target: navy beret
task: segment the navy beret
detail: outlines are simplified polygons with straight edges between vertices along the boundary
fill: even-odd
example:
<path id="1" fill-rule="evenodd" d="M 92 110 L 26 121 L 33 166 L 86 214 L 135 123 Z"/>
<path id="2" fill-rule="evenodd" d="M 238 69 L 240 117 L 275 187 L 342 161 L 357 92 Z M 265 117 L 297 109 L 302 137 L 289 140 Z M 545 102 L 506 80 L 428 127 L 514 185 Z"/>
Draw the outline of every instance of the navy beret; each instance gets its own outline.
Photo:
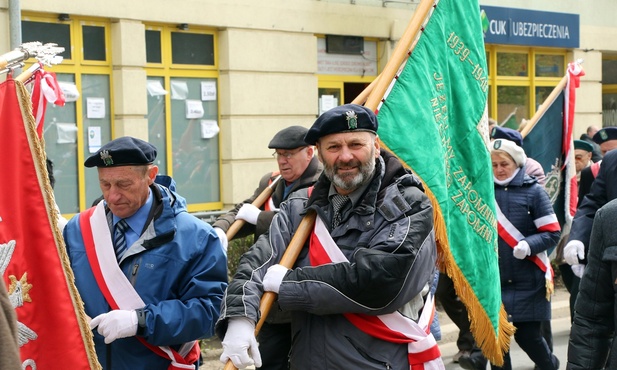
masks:
<path id="1" fill-rule="evenodd" d="M 371 110 L 363 106 L 354 104 L 346 104 L 331 109 L 322 114 L 314 123 L 306 135 L 304 141 L 308 144 L 314 145 L 320 138 L 330 134 L 342 132 L 361 131 L 366 131 L 376 133 L 378 128 L 378 123 L 377 118 Z"/>
<path id="2" fill-rule="evenodd" d="M 273 149 L 293 149 L 307 146 L 308 144 L 304 142 L 304 138 L 309 129 L 301 126 L 290 126 L 276 133 L 268 145 L 268 148 Z"/>
<path id="3" fill-rule="evenodd" d="M 497 126 L 492 129 L 492 131 L 490 135 L 492 139 L 505 139 L 513 142 L 521 148 L 523 144 L 523 138 L 520 132 L 514 129 Z"/>
<path id="4" fill-rule="evenodd" d="M 617 127 L 605 127 L 595 133 L 592 139 L 595 143 L 600 144 L 610 140 L 617 140 Z"/>
<path id="5" fill-rule="evenodd" d="M 88 157 L 84 163 L 85 167 L 108 167 L 130 165 L 145 165 L 153 163 L 157 153 L 157 149 L 151 144 L 145 141 L 132 137 L 125 136 L 113 140 L 105 144 L 95 153 Z"/>
<path id="6" fill-rule="evenodd" d="M 586 141 L 582 140 L 574 140 L 574 149 L 577 150 L 583 150 L 589 152 L 593 152 L 593 145 Z"/>

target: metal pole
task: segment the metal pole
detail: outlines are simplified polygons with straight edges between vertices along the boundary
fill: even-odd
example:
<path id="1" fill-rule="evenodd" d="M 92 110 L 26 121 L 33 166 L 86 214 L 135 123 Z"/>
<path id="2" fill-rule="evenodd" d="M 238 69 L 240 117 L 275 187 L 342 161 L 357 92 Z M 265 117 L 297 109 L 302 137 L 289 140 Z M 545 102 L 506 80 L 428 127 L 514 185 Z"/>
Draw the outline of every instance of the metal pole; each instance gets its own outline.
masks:
<path id="1" fill-rule="evenodd" d="M 10 45 L 10 49 L 13 50 L 17 48 L 22 44 L 21 21 L 21 13 L 20 0 L 9 0 L 8 6 L 9 16 L 9 23 Z M 19 75 L 21 72 L 21 68 L 18 68 L 13 71 L 13 75 Z"/>

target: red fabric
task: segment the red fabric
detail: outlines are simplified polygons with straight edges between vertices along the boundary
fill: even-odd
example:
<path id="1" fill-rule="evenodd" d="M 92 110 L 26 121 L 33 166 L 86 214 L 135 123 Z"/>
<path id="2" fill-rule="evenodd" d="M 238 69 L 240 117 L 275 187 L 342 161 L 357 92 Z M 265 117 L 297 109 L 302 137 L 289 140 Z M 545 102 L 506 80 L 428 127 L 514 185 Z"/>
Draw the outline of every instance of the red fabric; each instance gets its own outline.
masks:
<path id="1" fill-rule="evenodd" d="M 46 107 L 48 101 L 56 105 L 64 106 L 65 102 L 65 97 L 58 83 L 55 73 L 46 71 L 41 68 L 34 72 L 34 79 L 32 93 L 32 104 L 33 116 L 35 117 L 36 127 L 39 138 L 41 138 L 43 134 L 44 119 Z"/>
<path id="2" fill-rule="evenodd" d="M 517 245 L 519 241 L 504 228 L 500 222 L 498 222 L 498 235 L 513 249 Z M 554 277 L 554 272 L 552 267 L 545 265 L 540 258 L 535 255 L 531 256 L 528 256 L 525 258 L 533 262 L 544 272 L 546 273 L 547 269 L 550 267 L 551 277 Z"/>
<path id="3" fill-rule="evenodd" d="M 106 283 L 102 273 L 95 249 L 91 226 L 90 219 L 96 207 L 92 207 L 86 211 L 81 213 L 79 218 L 82 235 L 88 260 L 95 278 L 98 286 L 111 308 L 114 310 L 121 309 L 113 297 Z M 184 359 L 176 350 L 170 349 L 177 363 L 188 365 L 195 363 L 198 359 L 200 354 L 200 347 L 196 340 L 194 346 Z M 141 343 L 156 354 L 164 358 L 170 357 L 160 348 L 147 342 L 143 337 L 135 336 Z M 171 363 L 168 368 L 170 370 L 177 368 Z"/>
<path id="4" fill-rule="evenodd" d="M 0 195 L 0 246 L 3 250 L 12 240 L 16 244 L 3 277 L 7 287 L 16 279 L 28 284 L 23 292 L 24 300 L 23 305 L 16 307 L 18 321 L 35 332 L 37 337 L 24 344 L 20 349 L 21 361 L 34 360 L 37 369 L 91 369 L 69 287 L 69 283 L 62 264 L 64 245 L 56 245 L 47 209 L 54 209 L 52 204 L 47 205 L 36 174 L 34 152 L 29 143 L 29 139 L 36 144 L 38 140 L 33 130 L 33 120 L 30 115 L 25 123 L 20 110 L 20 100 L 28 104 L 30 98 L 24 90 L 16 91 L 16 82 L 10 79 L 0 84 L 0 172 L 2 176 Z M 45 168 L 44 158 L 38 158 L 38 162 Z M 43 175 L 41 181 L 48 184 L 48 179 Z M 30 109 L 26 107 L 25 112 L 29 115 Z M 31 126 L 32 131 L 24 129 Z"/>

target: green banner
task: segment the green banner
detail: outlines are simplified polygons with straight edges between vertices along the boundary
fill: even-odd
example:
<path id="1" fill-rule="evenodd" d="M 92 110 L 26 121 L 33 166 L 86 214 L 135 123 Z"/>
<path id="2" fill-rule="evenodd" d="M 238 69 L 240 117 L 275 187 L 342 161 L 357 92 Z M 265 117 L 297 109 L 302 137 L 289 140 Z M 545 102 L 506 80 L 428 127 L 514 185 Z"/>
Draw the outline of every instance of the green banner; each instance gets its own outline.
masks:
<path id="1" fill-rule="evenodd" d="M 436 207 L 436 221 L 435 226 L 440 255 L 440 268 L 453 278 L 459 297 L 468 307 L 474 336 L 486 356 L 496 364 L 501 363 L 504 350 L 508 348 L 512 329 L 502 308 L 497 249 L 497 223 L 495 209 L 493 176 L 488 143 L 487 93 L 488 79 L 479 4 L 476 0 L 440 0 L 435 8 L 403 70 L 379 109 L 379 136 L 383 144 L 394 153 L 422 179 Z"/>

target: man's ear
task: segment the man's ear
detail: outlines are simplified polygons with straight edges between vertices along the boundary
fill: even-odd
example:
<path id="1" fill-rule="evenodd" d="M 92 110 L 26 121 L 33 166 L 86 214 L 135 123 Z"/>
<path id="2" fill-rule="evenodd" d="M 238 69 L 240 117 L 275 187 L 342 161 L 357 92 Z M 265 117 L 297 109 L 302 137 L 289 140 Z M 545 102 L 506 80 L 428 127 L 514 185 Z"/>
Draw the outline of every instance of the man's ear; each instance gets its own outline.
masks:
<path id="1" fill-rule="evenodd" d="M 154 182 L 154 181 L 159 171 L 158 166 L 154 165 L 151 165 L 148 169 L 149 186 L 150 185 Z"/>
<path id="2" fill-rule="evenodd" d="M 375 148 L 375 158 L 378 158 L 380 154 L 380 141 L 378 136 L 376 135 L 374 142 Z"/>

